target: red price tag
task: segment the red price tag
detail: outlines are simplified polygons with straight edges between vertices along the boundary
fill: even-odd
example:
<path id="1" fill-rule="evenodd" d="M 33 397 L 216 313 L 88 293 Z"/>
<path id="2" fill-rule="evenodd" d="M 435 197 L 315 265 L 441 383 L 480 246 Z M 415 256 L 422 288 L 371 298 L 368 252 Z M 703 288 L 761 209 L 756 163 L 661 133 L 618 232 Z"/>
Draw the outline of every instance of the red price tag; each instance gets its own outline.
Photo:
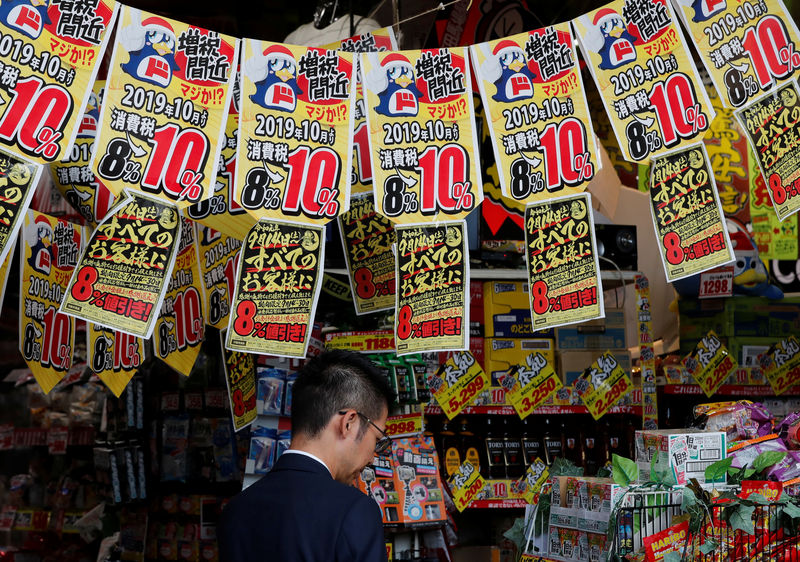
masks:
<path id="1" fill-rule="evenodd" d="M 707 298 L 728 297 L 733 295 L 733 266 L 726 266 L 724 267 L 702 273 L 700 279 L 700 288 L 698 298 Z"/>
<path id="2" fill-rule="evenodd" d="M 50 455 L 66 454 L 68 439 L 68 429 L 65 427 L 53 427 L 48 431 L 47 440 L 48 451 Z"/>
<path id="3" fill-rule="evenodd" d="M 424 428 L 423 414 L 419 413 L 414 413 L 397 416 L 392 416 L 387 419 L 386 428 L 385 430 L 386 434 L 392 437 L 396 437 L 421 433 Z"/>

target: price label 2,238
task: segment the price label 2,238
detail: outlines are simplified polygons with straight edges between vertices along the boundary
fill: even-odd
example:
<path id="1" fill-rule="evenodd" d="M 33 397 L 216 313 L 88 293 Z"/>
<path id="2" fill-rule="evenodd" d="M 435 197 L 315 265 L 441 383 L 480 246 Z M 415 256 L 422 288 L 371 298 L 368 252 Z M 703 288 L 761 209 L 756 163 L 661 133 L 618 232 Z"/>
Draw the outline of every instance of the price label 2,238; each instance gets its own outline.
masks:
<path id="1" fill-rule="evenodd" d="M 800 344 L 795 336 L 791 336 L 771 346 L 767 353 L 761 356 L 759 360 L 762 369 L 776 395 L 779 395 L 800 382 Z"/>

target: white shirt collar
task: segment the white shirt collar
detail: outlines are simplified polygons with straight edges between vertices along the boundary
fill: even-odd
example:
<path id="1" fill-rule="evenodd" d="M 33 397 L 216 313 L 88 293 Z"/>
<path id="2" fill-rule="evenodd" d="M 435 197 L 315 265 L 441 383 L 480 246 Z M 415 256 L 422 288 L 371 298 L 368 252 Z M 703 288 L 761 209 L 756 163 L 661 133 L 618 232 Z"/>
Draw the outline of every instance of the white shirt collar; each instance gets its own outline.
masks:
<path id="1" fill-rule="evenodd" d="M 332 474 L 329 467 L 318 457 L 306 451 L 295 449 L 287 449 L 283 454 L 291 453 L 294 454 L 298 454 L 303 455 L 312 459 L 316 461 L 324 466 L 328 472 Z"/>

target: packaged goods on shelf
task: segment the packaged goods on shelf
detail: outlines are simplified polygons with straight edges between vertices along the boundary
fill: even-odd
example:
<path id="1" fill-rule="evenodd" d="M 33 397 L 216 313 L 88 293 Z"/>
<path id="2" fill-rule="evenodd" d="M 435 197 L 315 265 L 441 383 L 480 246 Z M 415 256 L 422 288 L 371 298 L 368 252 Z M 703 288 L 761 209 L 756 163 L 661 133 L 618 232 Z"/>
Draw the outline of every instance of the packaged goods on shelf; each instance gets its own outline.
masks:
<path id="1" fill-rule="evenodd" d="M 639 470 L 639 477 L 642 482 L 649 479 L 653 458 L 656 457 L 655 464 L 656 470 L 670 470 L 678 484 L 683 486 L 694 477 L 702 484 L 725 484 L 727 475 L 722 475 L 720 479 L 714 482 L 706 482 L 705 469 L 712 464 L 726 457 L 727 440 L 725 432 L 710 432 L 693 429 L 672 429 L 670 430 L 636 430 L 635 435 L 635 460 Z"/>
<path id="2" fill-rule="evenodd" d="M 547 360 L 549 364 L 555 367 L 555 349 L 554 340 L 549 338 L 485 338 L 485 356 L 484 370 L 491 378 L 493 386 L 499 386 L 498 379 L 513 367 L 519 365 L 525 365 L 527 356 L 536 352 L 541 353 Z"/>
<path id="3" fill-rule="evenodd" d="M 595 350 L 622 349 L 627 348 L 625 315 L 622 308 L 605 308 L 605 318 L 597 319 L 577 324 L 556 328 L 556 344 L 558 350 Z"/>

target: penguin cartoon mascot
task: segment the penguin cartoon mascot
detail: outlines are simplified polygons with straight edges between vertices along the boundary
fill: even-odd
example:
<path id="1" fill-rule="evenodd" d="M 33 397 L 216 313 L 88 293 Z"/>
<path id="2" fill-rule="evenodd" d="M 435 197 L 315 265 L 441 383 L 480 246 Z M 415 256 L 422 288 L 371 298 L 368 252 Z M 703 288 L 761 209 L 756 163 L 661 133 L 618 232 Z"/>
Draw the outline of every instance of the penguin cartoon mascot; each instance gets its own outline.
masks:
<path id="1" fill-rule="evenodd" d="M 423 96 L 415 83 L 415 76 L 413 68 L 407 57 L 399 53 L 391 53 L 381 62 L 382 70 L 379 81 L 373 75 L 373 81 L 380 84 L 374 88 L 378 93 L 380 104 L 374 108 L 380 114 L 392 117 L 400 117 L 417 116 L 419 109 L 419 99 Z"/>
<path id="2" fill-rule="evenodd" d="M 120 42 L 129 55 L 129 61 L 121 65 L 122 70 L 138 80 L 161 87 L 167 87 L 171 80 L 173 73 L 181 69 L 175 60 L 176 38 L 171 25 L 163 18 L 152 16 L 138 24 L 136 21 L 120 31 Z M 132 15 L 138 13 L 138 11 L 132 11 Z"/>
<path id="3" fill-rule="evenodd" d="M 246 62 L 245 71 L 256 87 L 255 93 L 249 96 L 254 103 L 264 108 L 289 112 L 293 112 L 297 103 L 297 96 L 303 93 L 297 83 L 296 74 L 296 63 L 292 52 L 282 44 L 272 44 L 264 50 L 262 54 L 254 56 Z"/>
<path id="4" fill-rule="evenodd" d="M 622 17 L 615 11 L 609 8 L 601 8 L 595 15 L 593 21 L 594 27 L 593 38 L 587 38 L 587 45 L 601 56 L 600 68 L 606 70 L 614 69 L 637 60 L 636 47 L 637 39 L 626 27 Z"/>
<path id="5" fill-rule="evenodd" d="M 40 35 L 45 25 L 52 23 L 47 12 L 49 4 L 49 0 L 3 0 L 0 6 L 0 20 L 7 27 L 17 31 L 30 38 L 36 40 Z"/>
<path id="6" fill-rule="evenodd" d="M 528 67 L 524 51 L 517 44 L 510 40 L 501 40 L 495 47 L 493 53 L 496 61 L 499 66 L 500 74 L 494 81 L 497 92 L 492 98 L 500 102 L 509 102 L 533 98 L 533 80 L 535 76 Z"/>
<path id="7" fill-rule="evenodd" d="M 49 222 L 45 217 L 40 215 L 35 221 L 36 229 L 36 242 L 31 247 L 31 254 L 27 261 L 30 266 L 36 271 L 45 275 L 49 275 L 55 256 L 52 245 L 53 232 Z"/>
<path id="8" fill-rule="evenodd" d="M 683 6 L 691 7 L 694 14 L 691 21 L 698 22 L 706 21 L 726 9 L 727 5 L 726 0 L 679 0 L 679 3 Z"/>
<path id="9" fill-rule="evenodd" d="M 88 98 L 86 107 L 77 134 L 77 138 L 94 138 L 96 135 L 99 118 L 100 109 L 99 96 L 96 92 L 91 92 Z"/>

